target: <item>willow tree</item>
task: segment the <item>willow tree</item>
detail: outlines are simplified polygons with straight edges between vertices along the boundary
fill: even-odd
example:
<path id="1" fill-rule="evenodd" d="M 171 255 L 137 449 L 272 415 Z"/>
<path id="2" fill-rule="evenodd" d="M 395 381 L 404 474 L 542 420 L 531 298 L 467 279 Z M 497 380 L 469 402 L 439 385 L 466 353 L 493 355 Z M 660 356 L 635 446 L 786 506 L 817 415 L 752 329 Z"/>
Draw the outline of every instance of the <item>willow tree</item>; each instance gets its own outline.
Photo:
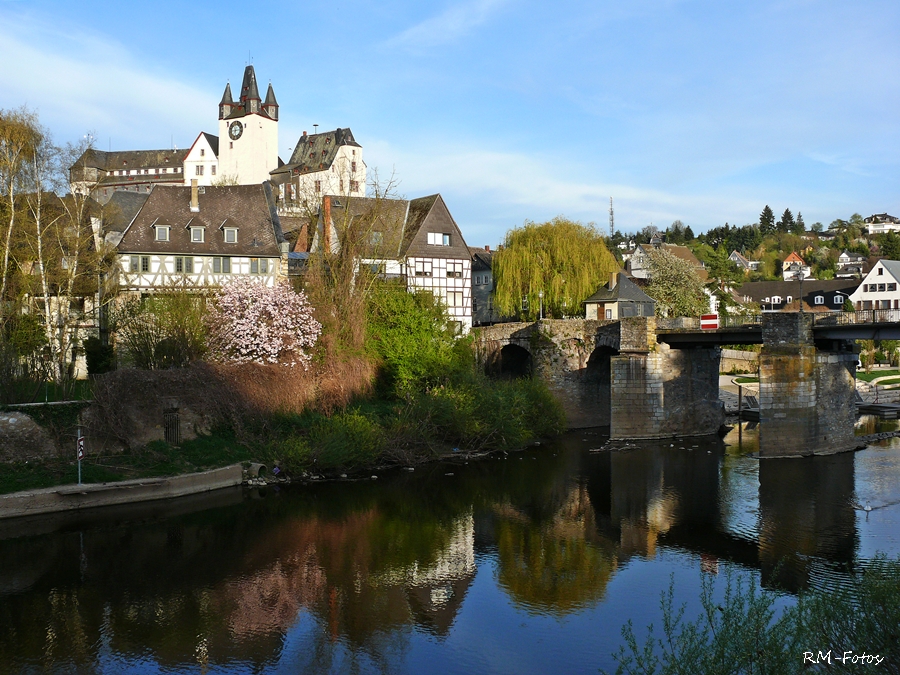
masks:
<path id="1" fill-rule="evenodd" d="M 619 270 L 618 264 L 607 248 L 602 236 L 592 227 L 557 216 L 549 222 L 539 224 L 528 222 L 521 228 L 510 230 L 506 236 L 503 248 L 493 257 L 493 271 L 496 282 L 494 302 L 500 313 L 506 316 L 518 316 L 532 320 L 538 318 L 542 307 L 544 316 L 557 318 L 580 315 L 583 311 L 582 302 L 608 281 L 611 273 Z"/>

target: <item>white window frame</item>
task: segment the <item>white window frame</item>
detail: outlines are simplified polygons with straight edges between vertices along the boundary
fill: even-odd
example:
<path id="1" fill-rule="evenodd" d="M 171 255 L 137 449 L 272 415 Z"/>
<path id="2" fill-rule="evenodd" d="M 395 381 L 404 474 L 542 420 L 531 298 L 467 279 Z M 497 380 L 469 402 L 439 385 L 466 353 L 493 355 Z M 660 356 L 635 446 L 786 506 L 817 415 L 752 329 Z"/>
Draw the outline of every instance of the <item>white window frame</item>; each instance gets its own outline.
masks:
<path id="1" fill-rule="evenodd" d="M 238 228 L 233 228 L 227 227 L 223 228 L 224 236 L 224 243 L 237 243 L 238 233 Z M 232 235 L 232 240 L 229 240 L 229 235 Z"/>
<path id="2" fill-rule="evenodd" d="M 156 226 L 156 231 L 155 240 L 157 241 L 166 242 L 170 241 L 170 226 Z"/>
<path id="3" fill-rule="evenodd" d="M 448 261 L 446 269 L 446 278 L 462 278 L 463 274 L 463 262 L 458 262 Z"/>
<path id="4" fill-rule="evenodd" d="M 202 227 L 191 227 L 191 243 L 204 243 L 205 239 L 205 229 Z"/>
<path id="5" fill-rule="evenodd" d="M 417 277 L 432 277 L 433 268 L 432 261 L 428 260 L 416 260 L 414 263 L 414 275 Z"/>
<path id="6" fill-rule="evenodd" d="M 824 304 L 824 296 L 818 295 L 814 297 L 814 304 L 816 305 L 820 305 Z"/>
<path id="7" fill-rule="evenodd" d="M 453 308 L 457 308 L 464 307 L 464 294 L 462 290 L 458 291 L 448 290 L 446 293 L 446 302 L 448 307 Z"/>
<path id="8" fill-rule="evenodd" d="M 450 233 L 430 232 L 427 235 L 427 242 L 429 245 L 442 246 L 450 246 Z"/>

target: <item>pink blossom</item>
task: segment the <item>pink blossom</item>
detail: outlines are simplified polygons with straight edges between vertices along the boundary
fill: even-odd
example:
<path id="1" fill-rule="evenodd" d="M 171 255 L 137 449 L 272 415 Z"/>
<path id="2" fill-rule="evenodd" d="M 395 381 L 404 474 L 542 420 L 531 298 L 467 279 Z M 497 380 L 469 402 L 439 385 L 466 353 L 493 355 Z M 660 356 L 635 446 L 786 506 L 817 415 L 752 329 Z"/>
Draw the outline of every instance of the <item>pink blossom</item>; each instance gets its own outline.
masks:
<path id="1" fill-rule="evenodd" d="M 247 278 L 240 278 L 221 287 L 215 297 L 209 316 L 209 340 L 210 354 L 214 360 L 237 363 L 277 363 L 308 366 L 310 356 L 306 351 L 313 347 L 321 331 L 321 324 L 313 318 L 313 311 L 304 293 L 293 291 L 287 283 L 278 283 L 272 288 L 259 281 Z"/>

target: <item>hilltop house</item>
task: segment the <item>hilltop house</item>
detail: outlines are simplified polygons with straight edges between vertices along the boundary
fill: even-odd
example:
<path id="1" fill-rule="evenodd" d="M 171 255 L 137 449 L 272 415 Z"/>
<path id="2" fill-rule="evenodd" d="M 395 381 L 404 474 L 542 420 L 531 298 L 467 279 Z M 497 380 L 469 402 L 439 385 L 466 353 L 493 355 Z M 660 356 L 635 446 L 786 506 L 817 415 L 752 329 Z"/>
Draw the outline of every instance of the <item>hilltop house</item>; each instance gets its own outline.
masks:
<path id="1" fill-rule="evenodd" d="M 650 279 L 650 266 L 649 253 L 654 250 L 663 250 L 689 263 L 694 266 L 702 280 L 706 281 L 708 277 L 705 267 L 686 246 L 663 243 L 655 234 L 650 244 L 639 244 L 635 249 L 630 258 L 626 263 L 626 268 L 632 277 L 639 279 Z"/>
<path id="2" fill-rule="evenodd" d="M 413 200 L 327 196 L 323 197 L 316 229 L 312 239 L 311 251 L 338 251 L 342 245 L 341 236 L 353 229 L 364 241 L 359 242 L 361 253 L 360 265 L 368 267 L 383 277 L 403 279 L 408 290 L 427 289 L 444 303 L 452 321 L 457 322 L 460 332 L 468 332 L 472 325 L 472 256 L 460 230 L 441 196 L 437 194 Z"/>
<path id="3" fill-rule="evenodd" d="M 755 271 L 759 269 L 760 263 L 759 261 L 751 261 L 736 250 L 733 250 L 728 259 L 735 263 L 737 267 L 746 273 L 750 271 Z"/>
<path id="4" fill-rule="evenodd" d="M 877 262 L 855 290 L 850 297 L 857 310 L 882 309 L 900 309 L 900 292 L 897 287 L 900 282 L 900 261 L 882 259 Z"/>
<path id="5" fill-rule="evenodd" d="M 585 318 L 591 320 L 617 320 L 624 317 L 643 316 L 654 316 L 656 301 L 651 298 L 629 279 L 624 272 L 611 273 L 610 281 L 583 302 L 585 306 Z"/>
<path id="6" fill-rule="evenodd" d="M 791 252 L 782 263 L 782 272 L 784 280 L 798 279 L 801 275 L 805 279 L 811 277 L 811 268 L 805 262 L 796 252 Z"/>
<path id="7" fill-rule="evenodd" d="M 189 287 L 202 288 L 222 285 L 237 276 L 250 275 L 259 278 L 271 286 L 282 272 L 281 263 L 283 238 L 269 185 L 223 186 L 161 186 L 155 187 L 123 232 L 117 247 L 119 262 L 119 288 L 126 291 L 147 292 L 163 289 L 182 283 Z"/>
<path id="8" fill-rule="evenodd" d="M 900 230 L 900 218 L 884 213 L 881 214 L 874 214 L 864 219 L 864 221 L 868 226 L 868 233 L 871 235 L 889 232 L 895 232 Z"/>

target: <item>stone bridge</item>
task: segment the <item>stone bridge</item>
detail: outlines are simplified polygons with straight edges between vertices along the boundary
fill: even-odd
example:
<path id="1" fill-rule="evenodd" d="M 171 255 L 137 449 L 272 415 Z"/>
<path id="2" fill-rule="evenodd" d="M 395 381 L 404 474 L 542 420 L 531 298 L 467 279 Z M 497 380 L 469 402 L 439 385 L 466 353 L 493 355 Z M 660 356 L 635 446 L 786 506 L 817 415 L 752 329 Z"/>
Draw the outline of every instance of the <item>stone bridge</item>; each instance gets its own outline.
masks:
<path id="1" fill-rule="evenodd" d="M 489 374 L 510 377 L 534 374 L 542 378 L 562 405 L 572 428 L 609 425 L 612 439 L 647 439 L 716 434 L 725 420 L 718 388 L 721 343 L 735 339 L 732 330 L 723 330 L 718 342 L 710 331 L 658 331 L 654 317 L 632 317 L 614 321 L 574 319 L 500 324 L 475 330 L 478 356 Z M 856 355 L 851 342 L 813 334 L 814 317 L 801 313 L 771 313 L 763 316 L 754 341 L 764 343 L 760 356 L 760 455 L 765 457 L 826 454 L 856 448 L 853 432 L 856 415 L 854 399 Z"/>

